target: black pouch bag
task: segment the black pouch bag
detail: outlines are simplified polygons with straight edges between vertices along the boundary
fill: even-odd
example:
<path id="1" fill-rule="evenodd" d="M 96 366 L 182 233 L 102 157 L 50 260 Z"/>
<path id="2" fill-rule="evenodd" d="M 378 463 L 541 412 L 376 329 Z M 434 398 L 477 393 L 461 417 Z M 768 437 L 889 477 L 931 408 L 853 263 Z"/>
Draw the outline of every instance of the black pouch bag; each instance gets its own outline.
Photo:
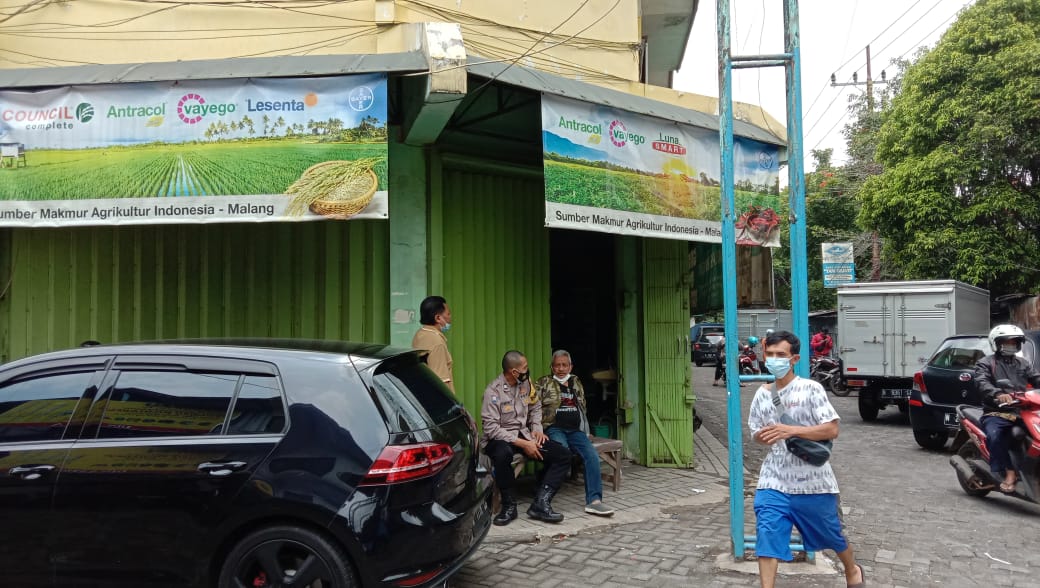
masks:
<path id="1" fill-rule="evenodd" d="M 792 437 L 785 440 L 788 451 L 809 464 L 818 467 L 824 465 L 829 459 L 833 445 L 833 441 L 817 441 L 796 437 Z M 771 387 L 773 403 L 779 413 L 779 419 L 782 424 L 791 425 L 799 425 L 785 412 L 774 383 Z"/>

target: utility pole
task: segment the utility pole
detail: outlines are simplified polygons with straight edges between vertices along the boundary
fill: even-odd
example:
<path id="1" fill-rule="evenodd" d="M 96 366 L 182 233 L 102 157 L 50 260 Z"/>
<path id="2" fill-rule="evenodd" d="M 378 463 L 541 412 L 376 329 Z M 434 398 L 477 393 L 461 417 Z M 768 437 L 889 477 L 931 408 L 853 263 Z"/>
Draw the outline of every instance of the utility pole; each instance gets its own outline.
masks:
<path id="1" fill-rule="evenodd" d="M 871 281 L 880 281 L 880 240 L 876 229 L 872 234 Z M 872 114 L 874 110 L 873 88 L 874 82 L 872 78 L 870 45 L 867 45 L 865 49 L 866 59 L 866 82 L 865 80 L 868 109 Z M 855 71 L 852 76 L 853 82 L 839 83 L 836 80 L 836 75 L 832 73 L 831 80 L 831 86 L 857 86 L 865 84 L 858 81 Z M 886 75 L 882 69 L 881 78 L 877 83 L 887 84 Z"/>

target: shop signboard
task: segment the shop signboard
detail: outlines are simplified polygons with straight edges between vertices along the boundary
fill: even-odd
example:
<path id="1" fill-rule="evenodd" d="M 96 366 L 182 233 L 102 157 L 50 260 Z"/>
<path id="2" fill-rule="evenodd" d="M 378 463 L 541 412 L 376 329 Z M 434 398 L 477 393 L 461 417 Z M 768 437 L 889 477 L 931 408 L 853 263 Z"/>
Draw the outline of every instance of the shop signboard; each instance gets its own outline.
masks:
<path id="1" fill-rule="evenodd" d="M 853 244 L 847 243 L 822 243 L 822 269 L 824 285 L 827 288 L 835 288 L 840 285 L 854 283 L 856 282 Z"/>
<path id="2" fill-rule="evenodd" d="M 0 91 L 0 142 L 19 157 L 0 157 L 0 226 L 16 227 L 245 222 L 378 218 L 387 218 L 387 94 L 385 73 L 317 78 L 238 79 L 71 86 L 39 91 Z"/>
<path id="3" fill-rule="evenodd" d="M 542 95 L 542 130 L 547 226 L 639 236 L 721 243 L 720 149 L 717 132 L 595 104 L 549 95 Z M 778 247 L 780 230 L 778 167 L 778 147 L 736 136 L 734 165 L 735 171 L 737 244 Z"/>

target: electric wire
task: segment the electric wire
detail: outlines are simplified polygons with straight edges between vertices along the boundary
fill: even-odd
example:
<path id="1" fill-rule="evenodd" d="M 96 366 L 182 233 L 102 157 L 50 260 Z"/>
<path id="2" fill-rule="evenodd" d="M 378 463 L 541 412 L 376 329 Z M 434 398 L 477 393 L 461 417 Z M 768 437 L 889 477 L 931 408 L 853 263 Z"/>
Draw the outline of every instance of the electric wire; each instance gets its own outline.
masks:
<path id="1" fill-rule="evenodd" d="M 922 14 L 897 36 L 874 54 L 876 56 L 881 56 L 887 48 L 888 49 L 894 43 L 908 33 L 910 29 L 917 25 L 924 18 L 945 1 L 943 0 L 937 0 L 934 5 Z"/>

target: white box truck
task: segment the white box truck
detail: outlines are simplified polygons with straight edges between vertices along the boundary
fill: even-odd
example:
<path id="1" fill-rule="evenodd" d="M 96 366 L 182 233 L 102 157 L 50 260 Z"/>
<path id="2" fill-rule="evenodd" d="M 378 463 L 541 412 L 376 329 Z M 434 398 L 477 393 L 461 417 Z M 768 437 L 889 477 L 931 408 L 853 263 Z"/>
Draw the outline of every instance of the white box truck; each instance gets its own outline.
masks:
<path id="1" fill-rule="evenodd" d="M 880 410 L 894 404 L 902 411 L 907 411 L 915 373 L 925 365 L 934 351 L 945 338 L 956 334 L 987 333 L 990 327 L 989 292 L 954 280 L 917 281 L 858 283 L 839 286 L 837 293 L 838 308 L 837 329 L 840 335 L 837 346 L 847 387 L 858 393 L 860 414 L 864 421 L 875 421 Z"/>

